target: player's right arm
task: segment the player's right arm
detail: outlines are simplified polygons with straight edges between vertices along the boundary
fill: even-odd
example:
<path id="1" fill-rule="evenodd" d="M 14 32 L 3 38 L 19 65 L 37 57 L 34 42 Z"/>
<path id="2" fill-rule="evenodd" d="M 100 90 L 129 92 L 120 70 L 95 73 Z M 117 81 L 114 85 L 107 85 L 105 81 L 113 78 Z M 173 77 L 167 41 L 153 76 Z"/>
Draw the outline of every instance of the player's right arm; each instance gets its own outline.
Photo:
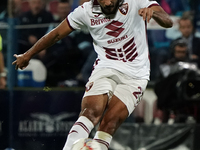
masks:
<path id="1" fill-rule="evenodd" d="M 72 32 L 73 30 L 69 25 L 67 21 L 65 20 L 63 20 L 56 28 L 52 30 L 47 34 L 45 35 L 41 38 L 27 51 L 23 54 L 17 55 L 18 54 L 14 54 L 14 57 L 16 57 L 16 60 L 11 64 L 16 65 L 15 69 L 19 69 L 17 68 L 23 69 L 28 65 L 29 61 L 33 56 L 37 54 L 41 51 L 45 49 L 46 49 L 54 44 L 58 41 L 60 40 Z"/>
<path id="2" fill-rule="evenodd" d="M 173 22 L 170 17 L 162 8 L 163 7 L 157 6 L 153 6 L 151 7 L 138 9 L 140 10 L 138 12 L 141 17 L 143 17 L 143 20 L 147 20 L 148 23 L 152 17 L 160 26 L 161 26 L 165 28 L 171 28 L 173 26 Z"/>

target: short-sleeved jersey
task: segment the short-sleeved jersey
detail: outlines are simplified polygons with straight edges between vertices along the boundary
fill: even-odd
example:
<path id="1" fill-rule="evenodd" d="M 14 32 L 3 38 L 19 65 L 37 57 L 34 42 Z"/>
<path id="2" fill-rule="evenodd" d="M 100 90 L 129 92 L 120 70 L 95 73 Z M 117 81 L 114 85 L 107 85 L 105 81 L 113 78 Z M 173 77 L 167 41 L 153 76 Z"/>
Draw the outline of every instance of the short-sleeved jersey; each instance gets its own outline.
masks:
<path id="1" fill-rule="evenodd" d="M 115 69 L 132 77 L 138 79 L 145 79 L 149 80 L 150 70 L 149 52 L 148 47 L 146 31 L 146 26 L 145 22 L 142 17 L 138 14 L 138 10 L 141 8 L 149 7 L 153 5 L 158 5 L 158 3 L 154 1 L 144 0 L 124 0 L 123 4 L 119 8 L 115 14 L 110 15 L 106 15 L 102 13 L 101 8 L 97 1 L 96 0 L 87 2 L 77 8 L 72 12 L 71 12 L 67 18 L 68 23 L 72 29 L 87 29 L 90 33 L 93 38 L 93 42 L 94 48 L 98 55 L 97 62 L 96 60 L 95 68 L 111 68 Z"/>

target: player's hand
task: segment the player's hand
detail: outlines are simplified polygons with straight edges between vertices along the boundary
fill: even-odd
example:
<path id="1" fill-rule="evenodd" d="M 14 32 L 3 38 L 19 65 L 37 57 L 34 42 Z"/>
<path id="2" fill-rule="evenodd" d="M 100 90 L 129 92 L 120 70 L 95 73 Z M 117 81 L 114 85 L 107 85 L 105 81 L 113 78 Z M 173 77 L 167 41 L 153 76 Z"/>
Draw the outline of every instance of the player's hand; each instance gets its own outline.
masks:
<path id="1" fill-rule="evenodd" d="M 19 68 L 23 70 L 24 69 L 28 66 L 29 62 L 29 60 L 25 59 L 25 55 L 23 54 L 19 54 L 21 55 L 14 54 L 14 57 L 16 57 L 16 60 L 11 64 L 15 65 L 15 69 L 17 70 Z"/>
<path id="2" fill-rule="evenodd" d="M 138 14 L 142 17 L 143 17 L 144 22 L 146 20 L 149 24 L 149 22 L 153 15 L 154 11 L 150 8 L 141 8 L 140 10 L 139 8 Z"/>

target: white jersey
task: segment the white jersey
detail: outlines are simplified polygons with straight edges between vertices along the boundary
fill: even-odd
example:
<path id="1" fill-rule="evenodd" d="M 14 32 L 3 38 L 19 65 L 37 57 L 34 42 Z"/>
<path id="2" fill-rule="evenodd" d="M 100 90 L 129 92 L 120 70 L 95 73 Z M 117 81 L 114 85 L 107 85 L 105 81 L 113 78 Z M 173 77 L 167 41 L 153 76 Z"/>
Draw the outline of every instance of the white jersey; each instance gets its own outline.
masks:
<path id="1" fill-rule="evenodd" d="M 87 2 L 77 8 L 72 12 L 71 12 L 67 18 L 69 24 L 72 29 L 87 29 L 90 33 L 93 38 L 93 42 L 94 48 L 98 55 L 96 63 L 95 68 L 111 68 L 115 69 L 132 77 L 138 79 L 145 79 L 149 80 L 150 70 L 150 66 L 149 53 L 147 39 L 146 30 L 146 26 L 145 22 L 141 16 L 139 16 L 138 11 L 141 8 L 149 7 L 153 5 L 158 5 L 158 3 L 154 1 L 144 0 L 125 0 L 121 6 L 115 14 L 111 15 L 106 15 L 102 13 L 101 9 L 96 0 L 93 2 Z"/>

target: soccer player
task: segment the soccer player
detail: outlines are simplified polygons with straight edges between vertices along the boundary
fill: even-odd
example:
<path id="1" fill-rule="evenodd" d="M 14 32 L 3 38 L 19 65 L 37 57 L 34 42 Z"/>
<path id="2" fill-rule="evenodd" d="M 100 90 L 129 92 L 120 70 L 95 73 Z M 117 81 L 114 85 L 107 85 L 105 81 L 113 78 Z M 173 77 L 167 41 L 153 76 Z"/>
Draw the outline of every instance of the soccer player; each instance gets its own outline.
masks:
<path id="1" fill-rule="evenodd" d="M 64 20 L 54 29 L 50 32 L 42 37 L 33 47 L 23 54 L 18 55 L 14 54 L 16 59 L 13 63 L 17 68 L 24 69 L 28 64 L 30 59 L 36 54 L 45 49 L 69 34 L 74 30 L 83 29 L 81 30 L 88 29 L 93 39 L 93 44 L 98 56 L 94 64 L 94 69 L 86 86 L 85 93 L 82 100 L 80 116 L 69 133 L 63 150 L 70 150 L 73 142 L 81 138 L 87 138 L 92 129 L 98 124 L 99 126 L 94 138 L 96 140 L 100 143 L 102 150 L 107 150 L 112 139 L 113 134 L 123 122 L 133 111 L 140 101 L 149 79 L 150 71 L 150 67 L 149 56 L 146 33 L 146 25 L 152 17 L 157 23 L 163 27 L 168 28 L 172 27 L 173 23 L 169 16 L 155 1 L 143 0 L 92 0 L 94 1 L 86 2 L 77 8 Z"/>

